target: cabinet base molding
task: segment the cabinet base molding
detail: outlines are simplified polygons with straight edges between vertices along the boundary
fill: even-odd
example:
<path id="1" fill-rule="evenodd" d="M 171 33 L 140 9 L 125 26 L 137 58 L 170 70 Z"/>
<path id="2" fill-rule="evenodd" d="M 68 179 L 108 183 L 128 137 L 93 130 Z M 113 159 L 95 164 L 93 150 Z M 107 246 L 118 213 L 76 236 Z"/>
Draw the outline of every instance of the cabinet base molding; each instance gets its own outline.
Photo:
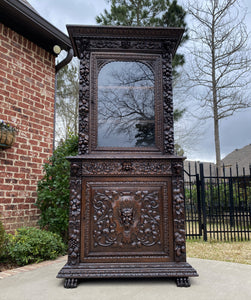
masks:
<path id="1" fill-rule="evenodd" d="M 65 278 L 65 288 L 73 288 L 77 287 L 79 279 L 106 278 L 174 278 L 178 287 L 189 287 L 190 285 L 188 277 L 194 277 L 198 276 L 197 272 L 190 264 L 178 262 L 179 263 L 172 262 L 167 263 L 163 263 L 155 264 L 152 263 L 146 264 L 139 263 L 139 264 L 132 263 L 134 264 L 113 263 L 95 264 L 81 263 L 75 266 L 73 266 L 66 264 L 57 275 L 57 278 Z"/>

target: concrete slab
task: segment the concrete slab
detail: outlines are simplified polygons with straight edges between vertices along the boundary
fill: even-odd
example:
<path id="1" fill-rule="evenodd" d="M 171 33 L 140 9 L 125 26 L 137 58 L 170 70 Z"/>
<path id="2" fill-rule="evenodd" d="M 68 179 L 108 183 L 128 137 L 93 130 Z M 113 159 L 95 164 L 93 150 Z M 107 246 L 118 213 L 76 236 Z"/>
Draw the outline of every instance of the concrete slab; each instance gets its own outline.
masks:
<path id="1" fill-rule="evenodd" d="M 173 280 L 94 280 L 82 281 L 76 289 L 64 289 L 63 284 L 63 280 L 56 278 L 57 273 L 62 267 L 64 263 L 60 262 L 49 265 L 27 272 L 20 273 L 0 280 L 0 299 L 3 300 L 66 300 L 76 299 L 99 300 L 151 300 L 156 299 L 160 300 L 169 299 L 174 300 L 179 299 L 190 300 L 188 299 L 213 300 L 251 300 L 251 266 L 224 262 L 196 259 L 188 259 L 188 261 L 199 273 L 199 278 L 191 278 L 191 288 L 178 288 Z"/>

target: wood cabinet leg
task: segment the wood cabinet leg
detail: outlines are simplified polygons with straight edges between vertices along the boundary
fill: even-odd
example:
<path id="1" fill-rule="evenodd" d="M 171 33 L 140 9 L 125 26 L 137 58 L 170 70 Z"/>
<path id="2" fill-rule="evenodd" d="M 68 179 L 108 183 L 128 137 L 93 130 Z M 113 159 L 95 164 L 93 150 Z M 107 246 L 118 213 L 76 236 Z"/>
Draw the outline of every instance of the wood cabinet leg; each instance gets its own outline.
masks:
<path id="1" fill-rule="evenodd" d="M 177 280 L 176 281 L 177 287 L 190 287 L 190 281 L 188 277 L 179 277 L 175 279 Z"/>
<path id="2" fill-rule="evenodd" d="M 76 288 L 78 284 L 78 279 L 74 278 L 66 278 L 64 283 L 64 287 L 67 288 Z"/>

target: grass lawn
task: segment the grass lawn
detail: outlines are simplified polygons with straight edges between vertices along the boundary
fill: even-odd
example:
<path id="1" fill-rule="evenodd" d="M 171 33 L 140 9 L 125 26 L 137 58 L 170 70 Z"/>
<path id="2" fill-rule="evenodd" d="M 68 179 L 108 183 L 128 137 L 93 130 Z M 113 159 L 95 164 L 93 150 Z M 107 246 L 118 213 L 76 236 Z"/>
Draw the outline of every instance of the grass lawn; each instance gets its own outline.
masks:
<path id="1" fill-rule="evenodd" d="M 188 239 L 186 243 L 187 253 L 187 257 L 206 259 L 238 263 L 247 264 L 251 265 L 251 241 L 231 242 L 208 241 L 206 242 L 199 240 L 190 240 Z"/>

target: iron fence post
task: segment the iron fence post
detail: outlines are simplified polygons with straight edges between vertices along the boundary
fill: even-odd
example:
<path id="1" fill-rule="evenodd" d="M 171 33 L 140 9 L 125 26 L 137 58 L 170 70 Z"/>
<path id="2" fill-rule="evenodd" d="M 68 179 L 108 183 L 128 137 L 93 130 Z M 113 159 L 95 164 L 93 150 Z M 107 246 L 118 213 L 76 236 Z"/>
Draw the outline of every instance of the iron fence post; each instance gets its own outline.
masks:
<path id="1" fill-rule="evenodd" d="M 197 204 L 198 214 L 199 230 L 199 235 L 202 236 L 202 224 L 201 211 L 202 213 L 201 204 L 201 192 L 200 190 L 201 186 L 199 176 L 200 175 L 196 173 L 196 181 L 197 197 Z"/>
<path id="2" fill-rule="evenodd" d="M 203 237 L 204 241 L 207 241 L 207 218 L 206 211 L 205 194 L 205 187 L 204 170 L 203 163 L 200 163 L 199 168 L 200 166 L 200 173 L 201 191 L 201 201 L 202 205 L 203 223 Z"/>
<path id="3" fill-rule="evenodd" d="M 233 193 L 233 184 L 232 177 L 230 177 L 229 180 L 229 194 L 230 200 L 229 198 L 230 202 L 230 226 L 233 227 L 234 227 L 234 208 Z"/>

